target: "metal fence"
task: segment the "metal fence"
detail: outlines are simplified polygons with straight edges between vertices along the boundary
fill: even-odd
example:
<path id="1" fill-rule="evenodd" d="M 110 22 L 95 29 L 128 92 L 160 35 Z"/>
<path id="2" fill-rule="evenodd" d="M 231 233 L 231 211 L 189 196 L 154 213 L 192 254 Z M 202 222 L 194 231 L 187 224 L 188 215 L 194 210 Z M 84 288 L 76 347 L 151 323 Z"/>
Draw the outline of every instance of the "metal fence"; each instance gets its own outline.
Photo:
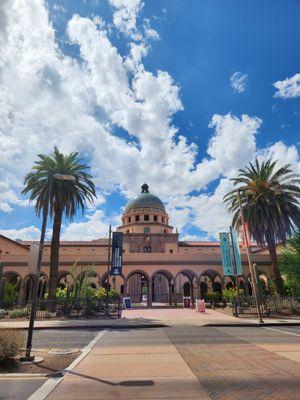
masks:
<path id="1" fill-rule="evenodd" d="M 300 315 L 300 297 L 263 297 L 259 299 L 261 311 L 263 317 L 289 316 L 296 315 Z M 232 304 L 232 310 L 233 316 L 238 317 L 252 317 L 258 315 L 257 309 L 254 297 L 241 297 L 233 299 Z"/>
<path id="2" fill-rule="evenodd" d="M 39 299 L 37 302 L 37 307 L 36 318 L 39 319 L 66 318 L 74 318 L 87 317 L 102 318 L 105 314 L 105 301 L 99 299 L 81 298 L 79 299 L 59 299 L 55 300 Z M 0 301 L 0 318 L 17 319 L 28 319 L 31 311 L 32 302 L 10 302 Z M 109 316 L 115 318 L 120 318 L 122 310 L 122 303 L 120 298 L 109 299 Z"/>

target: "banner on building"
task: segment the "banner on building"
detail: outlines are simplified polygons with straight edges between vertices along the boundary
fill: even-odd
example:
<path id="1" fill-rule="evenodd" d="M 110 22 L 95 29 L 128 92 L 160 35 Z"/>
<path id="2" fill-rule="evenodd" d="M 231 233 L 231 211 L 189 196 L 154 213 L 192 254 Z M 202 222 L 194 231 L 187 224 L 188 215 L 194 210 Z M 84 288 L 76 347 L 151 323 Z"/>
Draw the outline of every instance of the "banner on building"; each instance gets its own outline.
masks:
<path id="1" fill-rule="evenodd" d="M 238 237 L 236 232 L 233 228 L 231 232 L 232 236 L 232 245 L 234 253 L 235 260 L 236 274 L 237 276 L 242 275 L 242 263 L 240 250 L 239 246 Z"/>
<path id="2" fill-rule="evenodd" d="M 232 259 L 231 247 L 230 238 L 230 234 L 228 233 L 221 233 L 219 234 L 220 238 L 220 244 L 222 260 L 223 274 L 231 276 L 234 275 Z"/>
<path id="3" fill-rule="evenodd" d="M 123 233 L 121 232 L 113 232 L 112 237 L 112 250 L 111 265 L 111 269 L 110 274 L 114 276 L 123 274 L 122 273 L 122 263 L 123 243 Z"/>

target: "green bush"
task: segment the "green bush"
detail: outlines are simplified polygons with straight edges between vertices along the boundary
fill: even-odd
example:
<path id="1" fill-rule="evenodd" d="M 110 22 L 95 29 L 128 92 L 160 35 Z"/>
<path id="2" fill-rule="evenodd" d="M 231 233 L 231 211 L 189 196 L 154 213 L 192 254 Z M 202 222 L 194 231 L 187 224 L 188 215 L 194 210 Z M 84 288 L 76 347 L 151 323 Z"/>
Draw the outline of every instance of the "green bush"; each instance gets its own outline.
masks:
<path id="1" fill-rule="evenodd" d="M 17 318 L 28 317 L 30 313 L 29 309 L 27 308 L 15 308 L 17 309 L 9 310 L 8 315 L 11 318 Z"/>
<path id="2" fill-rule="evenodd" d="M 19 330 L 15 329 L 0 329 L 0 363 L 4 361 L 6 361 L 12 359 L 18 355 L 23 345 L 23 335 Z"/>
<path id="3" fill-rule="evenodd" d="M 208 292 L 210 293 L 206 293 L 204 297 L 205 301 L 211 303 L 209 304 L 214 304 L 220 300 L 220 293 L 216 292 Z"/>
<path id="4" fill-rule="evenodd" d="M 9 302 L 14 302 L 16 301 L 18 296 L 17 286 L 18 285 L 7 282 L 4 286 L 4 301 Z"/>
<path id="5" fill-rule="evenodd" d="M 224 289 L 222 293 L 223 298 L 224 298 L 227 303 L 231 303 L 234 298 L 238 297 L 238 292 L 236 288 L 230 288 L 228 289 Z M 240 290 L 240 294 L 242 295 L 243 290 Z"/>

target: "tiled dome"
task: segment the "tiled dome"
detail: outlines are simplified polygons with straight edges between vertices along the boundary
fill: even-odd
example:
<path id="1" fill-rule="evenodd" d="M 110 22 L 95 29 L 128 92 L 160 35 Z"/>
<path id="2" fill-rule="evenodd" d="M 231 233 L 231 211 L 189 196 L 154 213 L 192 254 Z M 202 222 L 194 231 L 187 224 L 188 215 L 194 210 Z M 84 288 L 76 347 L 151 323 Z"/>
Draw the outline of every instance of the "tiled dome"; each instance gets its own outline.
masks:
<path id="1" fill-rule="evenodd" d="M 150 193 L 149 192 L 149 188 L 147 184 L 142 185 L 142 191 L 140 195 L 133 199 L 128 202 L 125 208 L 125 213 L 132 211 L 135 211 L 141 208 L 150 208 L 155 209 L 159 212 L 166 213 L 166 211 L 164 205 L 160 199 L 156 196 Z"/>

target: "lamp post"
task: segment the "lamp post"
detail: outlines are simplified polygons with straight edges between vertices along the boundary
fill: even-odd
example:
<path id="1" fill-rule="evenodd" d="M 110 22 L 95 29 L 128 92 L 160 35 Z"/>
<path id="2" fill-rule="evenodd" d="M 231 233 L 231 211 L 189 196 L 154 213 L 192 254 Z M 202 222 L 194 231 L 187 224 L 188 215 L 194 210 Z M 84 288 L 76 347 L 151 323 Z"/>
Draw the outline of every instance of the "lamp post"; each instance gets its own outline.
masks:
<path id="1" fill-rule="evenodd" d="M 39 281 L 44 245 L 46 229 L 48 215 L 50 195 L 51 195 L 52 183 L 53 179 L 57 180 L 68 181 L 75 181 L 76 177 L 72 175 L 58 174 L 49 175 L 47 181 L 46 195 L 45 200 L 45 204 L 43 210 L 43 216 L 38 256 L 37 260 L 36 271 L 34 279 L 33 292 L 31 309 L 29 326 L 27 340 L 25 357 L 21 357 L 20 361 L 26 362 L 30 362 L 34 361 L 35 356 L 31 355 L 32 342 L 34 325 L 36 315 L 37 305 L 37 300 Z"/>
<path id="2" fill-rule="evenodd" d="M 0 301 L 5 300 L 2 298 L 4 294 L 3 295 L 4 285 L 4 280 L 2 279 L 3 277 L 4 262 L 1 259 L 0 262 Z M 2 253 L 1 249 L 0 251 L 0 255 Z"/>
<path id="3" fill-rule="evenodd" d="M 109 317 L 109 283 L 110 271 L 111 253 L 111 225 L 109 225 L 109 236 L 108 251 L 107 270 L 106 290 L 106 297 L 104 313 L 105 317 Z"/>
<path id="4" fill-rule="evenodd" d="M 246 246 L 246 251 L 249 268 L 251 278 L 252 288 L 258 313 L 260 323 L 263 323 L 260 306 L 257 293 L 256 286 L 256 281 L 254 276 L 253 267 L 250 254 L 250 248 L 248 240 L 248 236 L 246 230 L 244 214 L 244 212 L 241 200 L 240 194 L 240 190 L 238 188 L 237 193 L 239 206 L 241 219 Z"/>

